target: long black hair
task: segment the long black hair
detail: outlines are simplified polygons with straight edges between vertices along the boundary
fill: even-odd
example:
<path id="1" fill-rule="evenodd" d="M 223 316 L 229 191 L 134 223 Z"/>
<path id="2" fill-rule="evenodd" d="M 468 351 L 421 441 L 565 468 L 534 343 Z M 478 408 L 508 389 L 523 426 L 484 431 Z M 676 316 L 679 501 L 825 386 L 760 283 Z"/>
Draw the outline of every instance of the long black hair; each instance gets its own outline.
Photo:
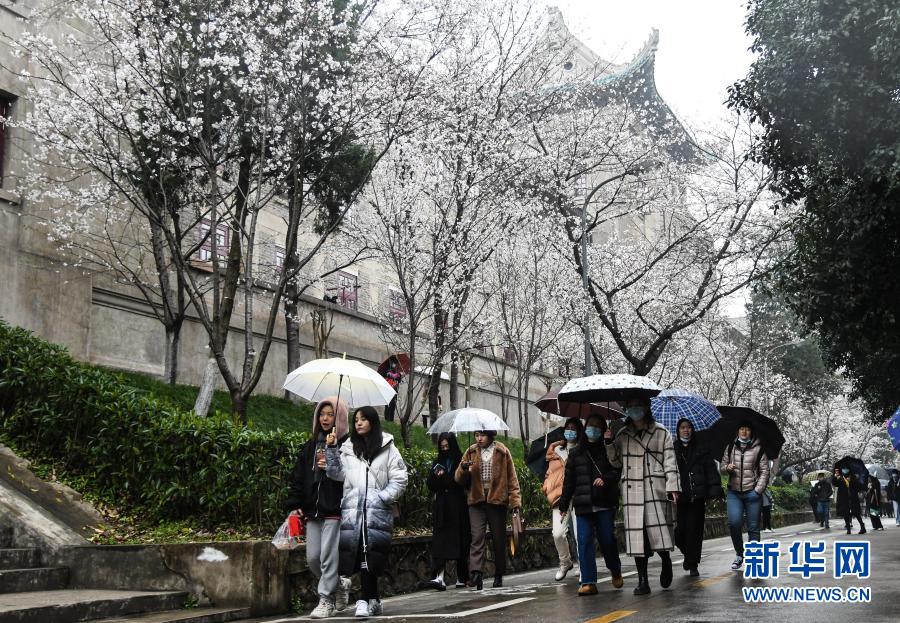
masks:
<path id="1" fill-rule="evenodd" d="M 376 410 L 370 406 L 364 406 L 355 410 L 351 427 L 350 439 L 356 456 L 371 461 L 379 451 L 382 445 L 383 439 L 380 419 Z M 357 433 L 355 425 L 357 415 L 360 415 L 370 423 L 370 431 L 367 435 L 363 436 Z"/>
<path id="2" fill-rule="evenodd" d="M 449 471 L 454 471 L 462 459 L 462 454 L 457 441 L 456 437 L 453 433 L 446 432 L 439 434 L 438 441 L 438 454 L 435 463 L 439 463 Z M 441 450 L 441 442 L 445 439 L 448 441 L 449 447 L 447 451 Z"/>

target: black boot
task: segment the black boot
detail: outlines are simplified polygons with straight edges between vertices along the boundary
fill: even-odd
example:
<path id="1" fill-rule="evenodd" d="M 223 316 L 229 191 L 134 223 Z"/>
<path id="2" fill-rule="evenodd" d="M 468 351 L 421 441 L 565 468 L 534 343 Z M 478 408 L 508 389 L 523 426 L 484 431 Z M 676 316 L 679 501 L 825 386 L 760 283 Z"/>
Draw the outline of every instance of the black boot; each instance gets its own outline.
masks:
<path id="1" fill-rule="evenodd" d="M 689 569 L 690 576 L 693 577 L 697 577 L 700 575 L 698 569 L 699 568 L 695 565 Z"/>
<path id="2" fill-rule="evenodd" d="M 469 585 L 477 590 L 483 590 L 483 573 L 480 571 L 473 571 L 470 575 Z"/>
<path id="3" fill-rule="evenodd" d="M 660 575 L 660 584 L 662 588 L 667 588 L 671 585 L 673 577 L 672 562 L 669 552 L 658 552 L 662 560 L 662 567 Z"/>
<path id="4" fill-rule="evenodd" d="M 494 575 L 494 580 L 492 586 L 494 588 L 502 587 L 503 585 L 503 580 L 502 576 L 498 575 Z"/>
<path id="5" fill-rule="evenodd" d="M 648 565 L 648 561 L 647 557 L 636 557 L 635 562 L 637 567 L 638 579 L 638 583 L 633 592 L 634 595 L 645 595 L 650 593 L 651 591 L 648 580 L 648 574 L 647 569 Z"/>

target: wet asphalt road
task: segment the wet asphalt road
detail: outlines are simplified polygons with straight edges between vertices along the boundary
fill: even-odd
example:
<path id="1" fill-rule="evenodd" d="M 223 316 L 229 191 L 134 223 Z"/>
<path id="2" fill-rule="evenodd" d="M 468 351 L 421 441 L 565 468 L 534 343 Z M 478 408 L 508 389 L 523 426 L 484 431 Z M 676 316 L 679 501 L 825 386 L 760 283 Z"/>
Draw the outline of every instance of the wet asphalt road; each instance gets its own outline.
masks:
<path id="1" fill-rule="evenodd" d="M 747 580 L 729 568 L 734 555 L 728 538 L 705 542 L 699 578 L 691 578 L 681 570 L 681 558 L 676 550 L 674 558 L 675 579 L 669 589 L 663 591 L 658 584 L 659 558 L 651 558 L 650 575 L 652 594 L 638 597 L 631 594 L 636 582 L 632 559 L 622 556 L 625 588 L 615 591 L 600 559 L 597 565 L 601 575 L 596 596 L 578 597 L 577 567 L 562 583 L 553 581 L 555 569 L 540 570 L 507 577 L 504 589 L 488 589 L 489 578 L 483 591 L 449 589 L 444 592 L 423 592 L 385 599 L 383 615 L 370 620 L 425 622 L 460 619 L 491 623 L 518 621 L 543 621 L 600 623 L 657 621 L 742 623 L 746 621 L 785 621 L 791 623 L 813 623 L 834 622 L 861 623 L 900 622 L 900 530 L 891 518 L 884 518 L 886 531 L 847 536 L 843 529 L 822 530 L 817 524 L 796 525 L 763 534 L 763 540 L 781 540 L 780 578 L 768 580 Z M 871 587 L 871 603 L 744 603 L 742 586 L 812 587 L 816 586 Z M 872 561 L 870 579 L 851 578 L 833 579 L 831 561 L 832 544 L 835 539 L 870 540 Z M 827 542 L 828 573 L 807 580 L 787 573 L 789 544 L 797 539 L 822 540 Z M 355 621 L 352 602 L 348 610 L 330 620 Z M 269 623 L 308 620 L 308 617 L 276 617 L 264 620 Z"/>

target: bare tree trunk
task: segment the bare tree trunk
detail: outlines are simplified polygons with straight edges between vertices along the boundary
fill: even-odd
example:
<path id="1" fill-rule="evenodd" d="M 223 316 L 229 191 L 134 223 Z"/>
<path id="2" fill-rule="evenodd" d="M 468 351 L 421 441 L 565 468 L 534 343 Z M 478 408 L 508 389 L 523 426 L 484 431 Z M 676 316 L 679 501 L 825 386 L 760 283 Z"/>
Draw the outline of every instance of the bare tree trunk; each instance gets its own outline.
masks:
<path id="1" fill-rule="evenodd" d="M 328 342 L 330 334 L 333 329 L 333 314 L 324 308 L 320 308 L 312 311 L 312 318 L 314 341 L 315 357 L 318 359 L 327 358 L 329 354 Z"/>
<path id="2" fill-rule="evenodd" d="M 215 358 L 211 357 L 207 360 L 207 364 L 204 375 L 195 403 L 194 410 L 196 414 L 203 417 L 207 416 L 214 392 L 217 378 L 218 366 Z"/>
<path id="3" fill-rule="evenodd" d="M 183 321 L 179 321 L 165 328 L 166 335 L 165 340 L 164 369 L 163 381 L 169 385 L 173 385 L 177 382 L 180 345 L 180 335 Z"/>
<path id="4" fill-rule="evenodd" d="M 454 349 L 451 353 L 450 372 L 450 380 L 449 395 L 450 409 L 455 409 L 459 408 L 459 399 L 458 395 L 459 383 L 459 354 L 458 350 Z"/>

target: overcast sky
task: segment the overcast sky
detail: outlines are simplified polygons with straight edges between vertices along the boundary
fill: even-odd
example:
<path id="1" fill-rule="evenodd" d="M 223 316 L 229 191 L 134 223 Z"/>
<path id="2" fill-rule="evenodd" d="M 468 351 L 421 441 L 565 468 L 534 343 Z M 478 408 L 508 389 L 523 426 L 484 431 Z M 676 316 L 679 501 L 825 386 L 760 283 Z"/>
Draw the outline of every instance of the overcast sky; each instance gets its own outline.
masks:
<path id="1" fill-rule="evenodd" d="M 748 50 L 751 40 L 744 32 L 746 0 L 546 0 L 559 7 L 570 30 L 604 59 L 618 63 L 630 60 L 647 39 L 653 27 L 660 30 L 660 44 L 656 59 L 656 79 L 659 92 L 678 116 L 691 125 L 719 119 L 727 112 L 723 104 L 727 86 L 745 75 L 752 58 Z"/>

